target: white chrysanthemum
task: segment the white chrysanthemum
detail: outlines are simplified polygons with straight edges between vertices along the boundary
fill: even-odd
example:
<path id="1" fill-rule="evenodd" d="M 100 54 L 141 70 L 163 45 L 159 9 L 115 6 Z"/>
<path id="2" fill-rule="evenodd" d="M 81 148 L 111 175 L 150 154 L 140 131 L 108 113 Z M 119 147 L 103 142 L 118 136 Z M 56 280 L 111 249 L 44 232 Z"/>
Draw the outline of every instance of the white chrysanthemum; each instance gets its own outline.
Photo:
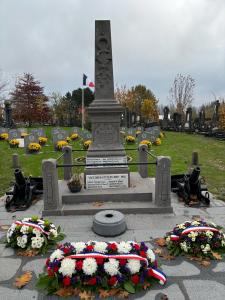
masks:
<path id="1" fill-rule="evenodd" d="M 185 251 L 186 252 L 188 252 L 188 248 L 186 242 L 184 242 L 180 243 L 180 245 L 181 249 Z"/>
<path id="2" fill-rule="evenodd" d="M 73 259 L 68 258 L 64 258 L 61 263 L 61 268 L 60 266 L 59 272 L 64 276 L 72 277 L 73 274 L 76 273 L 75 264 L 76 261 Z"/>
<path id="3" fill-rule="evenodd" d="M 207 251 L 208 253 L 211 249 L 209 244 L 206 244 L 206 245 L 202 250 L 203 253 L 206 254 L 207 254 Z"/>
<path id="4" fill-rule="evenodd" d="M 211 239 L 213 237 L 214 233 L 212 231 L 208 230 L 205 232 L 205 233 L 207 237 Z"/>
<path id="5" fill-rule="evenodd" d="M 221 242 L 221 246 L 224 247 L 225 245 L 225 239 L 222 239 Z"/>
<path id="6" fill-rule="evenodd" d="M 117 275 L 119 272 L 119 261 L 115 259 L 109 259 L 109 262 L 104 263 L 104 268 L 107 273 L 112 276 Z"/>
<path id="7" fill-rule="evenodd" d="M 170 236 L 167 236 L 166 241 L 167 243 L 170 242 L 171 238 Z"/>
<path id="8" fill-rule="evenodd" d="M 83 242 L 75 242 L 77 243 L 72 242 L 71 245 L 75 248 L 76 252 L 76 253 L 80 253 L 84 251 L 83 250 L 86 248 L 86 244 Z"/>
<path id="9" fill-rule="evenodd" d="M 184 223 L 183 223 L 176 226 L 180 229 L 185 229 L 186 228 Z"/>
<path id="10" fill-rule="evenodd" d="M 93 258 L 87 258 L 85 259 L 84 259 L 82 268 L 83 270 L 86 275 L 92 275 L 96 272 L 97 268 L 97 264 L 95 259 Z"/>
<path id="11" fill-rule="evenodd" d="M 124 253 L 125 254 L 130 252 L 132 248 L 130 244 L 131 243 L 127 243 L 123 241 L 119 243 L 118 242 L 117 248 L 118 246 L 118 252 L 122 254 Z"/>
<path id="12" fill-rule="evenodd" d="M 194 226 L 196 225 L 197 226 L 201 223 L 198 221 L 194 221 L 190 224 Z"/>
<path id="13" fill-rule="evenodd" d="M 191 231 L 188 235 L 188 237 L 192 239 L 192 241 L 195 241 L 197 236 L 198 236 L 198 232 Z"/>
<path id="14" fill-rule="evenodd" d="M 153 263 L 155 260 L 155 256 L 154 252 L 150 249 L 148 249 L 146 253 L 147 254 L 147 258 Z"/>
<path id="15" fill-rule="evenodd" d="M 58 235 L 57 230 L 53 228 L 48 231 L 54 236 L 52 237 L 57 237 Z"/>
<path id="16" fill-rule="evenodd" d="M 33 234 L 35 234 L 37 236 L 41 236 L 41 231 L 35 228 L 33 228 Z"/>
<path id="17" fill-rule="evenodd" d="M 25 239 L 21 237 L 17 237 L 17 245 L 22 248 L 25 248 L 26 246 L 26 239 Z"/>
<path id="18" fill-rule="evenodd" d="M 107 250 L 106 251 L 107 245 L 107 243 L 103 242 L 96 242 L 94 246 L 94 251 L 101 253 L 105 253 Z"/>
<path id="19" fill-rule="evenodd" d="M 23 225 L 20 230 L 21 233 L 26 234 L 29 232 L 29 226 L 25 225 Z"/>
<path id="20" fill-rule="evenodd" d="M 140 261 L 139 260 L 129 259 L 126 265 L 129 269 L 132 275 L 133 274 L 138 273 L 140 269 L 141 265 Z"/>
<path id="21" fill-rule="evenodd" d="M 41 248 L 44 242 L 44 238 L 40 236 L 35 236 L 37 237 L 32 237 L 31 240 L 32 240 L 31 245 L 32 248 L 37 249 Z"/>
<path id="22" fill-rule="evenodd" d="M 55 250 L 50 256 L 50 261 L 53 262 L 55 258 L 56 259 L 62 259 L 64 256 L 64 252 L 59 249 Z"/>

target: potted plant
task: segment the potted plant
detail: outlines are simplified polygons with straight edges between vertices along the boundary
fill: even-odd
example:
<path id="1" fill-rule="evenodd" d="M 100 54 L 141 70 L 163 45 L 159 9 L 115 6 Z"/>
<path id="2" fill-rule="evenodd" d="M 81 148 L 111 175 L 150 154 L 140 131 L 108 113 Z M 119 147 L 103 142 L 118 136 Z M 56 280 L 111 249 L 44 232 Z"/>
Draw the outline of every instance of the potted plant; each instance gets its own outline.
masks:
<path id="1" fill-rule="evenodd" d="M 82 187 L 80 174 L 78 173 L 74 174 L 73 175 L 69 181 L 68 181 L 67 185 L 69 189 L 72 193 L 80 192 L 80 191 Z"/>

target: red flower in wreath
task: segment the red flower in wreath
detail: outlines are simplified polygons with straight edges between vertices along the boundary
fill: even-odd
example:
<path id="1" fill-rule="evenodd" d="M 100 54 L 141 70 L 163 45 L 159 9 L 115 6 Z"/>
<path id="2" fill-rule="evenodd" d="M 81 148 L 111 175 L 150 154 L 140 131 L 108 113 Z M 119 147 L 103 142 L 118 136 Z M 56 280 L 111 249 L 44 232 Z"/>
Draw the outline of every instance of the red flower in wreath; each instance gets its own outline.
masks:
<path id="1" fill-rule="evenodd" d="M 69 286 L 71 283 L 71 281 L 70 277 L 64 277 L 63 280 L 63 285 L 65 286 Z"/>
<path id="2" fill-rule="evenodd" d="M 81 261 L 77 261 L 76 264 L 76 268 L 78 271 L 82 270 L 83 265 L 83 261 L 79 260 Z"/>
<path id="3" fill-rule="evenodd" d="M 131 281 L 136 285 L 139 283 L 140 277 L 138 275 L 134 275 L 131 277 Z"/>
<path id="4" fill-rule="evenodd" d="M 93 277 L 87 281 L 87 284 L 92 286 L 96 285 L 97 281 L 96 277 Z"/>
<path id="5" fill-rule="evenodd" d="M 94 247 L 92 245 L 88 245 L 86 248 L 86 250 L 90 252 L 93 251 Z"/>
<path id="6" fill-rule="evenodd" d="M 113 251 L 116 251 L 117 249 L 117 245 L 114 243 L 112 243 L 108 245 L 108 248 Z"/>
<path id="7" fill-rule="evenodd" d="M 112 276 L 108 281 L 108 283 L 110 286 L 114 286 L 117 282 L 117 280 L 116 276 Z"/>

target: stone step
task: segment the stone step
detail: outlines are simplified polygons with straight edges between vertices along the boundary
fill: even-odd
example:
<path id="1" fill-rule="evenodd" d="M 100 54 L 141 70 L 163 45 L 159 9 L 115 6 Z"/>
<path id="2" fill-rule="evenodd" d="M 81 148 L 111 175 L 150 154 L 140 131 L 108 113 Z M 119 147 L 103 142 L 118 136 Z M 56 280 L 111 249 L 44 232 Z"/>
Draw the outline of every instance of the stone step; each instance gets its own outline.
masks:
<path id="1" fill-rule="evenodd" d="M 68 215 L 93 215 L 100 211 L 109 209 L 110 210 L 117 210 L 125 214 L 154 214 L 173 213 L 173 207 L 158 207 L 152 202 L 147 202 L 133 201 L 129 203 L 119 202 L 112 202 L 87 203 L 64 204 L 61 210 L 53 210 L 43 211 L 42 216 L 53 215 L 57 215 L 61 216 Z"/>
<path id="2" fill-rule="evenodd" d="M 148 202 L 153 201 L 154 197 L 155 183 L 155 178 L 141 178 L 137 172 L 130 172 L 130 179 L 131 185 L 129 188 L 119 189 L 109 189 L 89 190 L 83 189 L 78 193 L 71 193 L 68 189 L 66 181 L 60 180 L 59 183 L 59 192 L 62 199 L 62 204 L 85 203 L 90 203 L 102 201 L 105 202 L 110 201 L 108 202 L 114 201 L 119 202 L 123 201 L 124 202 L 132 202 L 137 200 L 137 199 L 141 202 Z"/>

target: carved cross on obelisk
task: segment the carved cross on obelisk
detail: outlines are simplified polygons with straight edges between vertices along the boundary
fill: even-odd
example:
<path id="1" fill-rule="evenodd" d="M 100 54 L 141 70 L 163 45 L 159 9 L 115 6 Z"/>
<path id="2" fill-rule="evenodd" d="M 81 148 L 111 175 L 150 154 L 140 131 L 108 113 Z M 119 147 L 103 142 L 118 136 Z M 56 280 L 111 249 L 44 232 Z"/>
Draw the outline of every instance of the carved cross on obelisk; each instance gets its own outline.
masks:
<path id="1" fill-rule="evenodd" d="M 88 150 L 86 162 L 91 164 L 105 162 L 105 161 L 118 163 L 122 163 L 126 162 L 126 154 L 123 146 L 120 140 L 120 121 L 123 110 L 122 106 L 115 100 L 114 95 L 113 64 L 112 53 L 111 36 L 110 21 L 106 20 L 95 21 L 95 99 L 88 108 L 88 113 L 92 126 L 92 131 L 93 143 Z M 87 176 L 91 174 L 126 174 L 129 183 L 129 174 L 128 167 L 123 165 L 124 166 L 108 167 L 95 167 L 91 168 L 89 167 L 85 169 L 85 178 L 87 183 Z"/>

